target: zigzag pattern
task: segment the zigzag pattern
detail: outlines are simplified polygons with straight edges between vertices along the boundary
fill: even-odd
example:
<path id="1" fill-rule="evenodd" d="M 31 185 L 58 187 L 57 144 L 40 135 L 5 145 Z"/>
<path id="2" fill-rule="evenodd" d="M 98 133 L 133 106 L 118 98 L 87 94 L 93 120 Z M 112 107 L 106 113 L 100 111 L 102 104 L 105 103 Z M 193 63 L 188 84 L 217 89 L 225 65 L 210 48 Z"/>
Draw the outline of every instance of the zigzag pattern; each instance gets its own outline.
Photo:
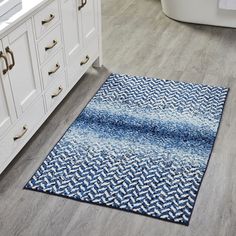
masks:
<path id="1" fill-rule="evenodd" d="M 152 78 L 132 76 L 115 74 L 112 74 L 109 79 L 100 90 L 95 97 L 94 100 L 101 99 L 107 103 L 112 102 L 111 103 L 115 102 L 123 104 L 128 103 L 130 108 L 134 108 L 138 107 L 149 108 L 152 110 L 158 110 L 161 108 L 169 108 L 178 110 L 182 112 L 191 115 L 201 114 L 207 117 L 211 116 L 217 119 L 221 115 L 228 89 L 226 88 L 216 87 L 199 84 L 195 84 L 165 80 L 159 80 Z"/>
<path id="2" fill-rule="evenodd" d="M 107 81 L 53 149 L 24 188 L 56 194 L 78 200 L 109 206 L 187 225 L 190 219 L 196 198 L 207 164 L 216 135 L 228 89 L 202 85 L 198 85 L 140 77 L 112 74 Z"/>

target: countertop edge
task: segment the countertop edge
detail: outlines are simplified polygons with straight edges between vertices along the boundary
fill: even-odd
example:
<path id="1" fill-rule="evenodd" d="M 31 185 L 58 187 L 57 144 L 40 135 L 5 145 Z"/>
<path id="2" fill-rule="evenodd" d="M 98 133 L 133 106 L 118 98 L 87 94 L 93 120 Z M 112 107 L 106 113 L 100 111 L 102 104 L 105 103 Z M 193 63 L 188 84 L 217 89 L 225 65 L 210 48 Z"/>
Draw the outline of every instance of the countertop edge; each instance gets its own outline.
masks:
<path id="1" fill-rule="evenodd" d="M 25 9 L 23 7 L 20 11 L 15 14 L 10 18 L 8 20 L 2 21 L 0 23 L 0 40 L 4 34 L 16 25 L 22 21 L 26 18 L 31 16 L 33 12 L 40 8 L 47 3 L 49 3 L 53 1 L 51 0 L 38 0 L 40 1 L 36 1 L 35 5 L 34 5 L 28 9 Z M 27 4 L 23 2 L 28 0 L 23 0 L 22 7 L 23 6 L 24 6 L 23 4 Z M 31 1 L 33 0 L 30 0 Z"/>

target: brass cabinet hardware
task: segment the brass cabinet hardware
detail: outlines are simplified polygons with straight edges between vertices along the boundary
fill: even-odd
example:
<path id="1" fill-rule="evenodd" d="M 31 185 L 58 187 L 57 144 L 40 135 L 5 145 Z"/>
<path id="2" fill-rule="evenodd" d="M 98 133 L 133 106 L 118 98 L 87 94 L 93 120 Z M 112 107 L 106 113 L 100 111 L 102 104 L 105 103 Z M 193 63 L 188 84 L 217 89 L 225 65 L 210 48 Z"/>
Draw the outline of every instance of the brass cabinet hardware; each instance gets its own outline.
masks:
<path id="1" fill-rule="evenodd" d="M 60 65 L 58 64 L 56 64 L 56 68 L 53 70 L 48 72 L 48 75 L 51 75 L 55 73 L 60 69 Z"/>
<path id="2" fill-rule="evenodd" d="M 45 47 L 45 51 L 47 51 L 53 48 L 57 45 L 58 42 L 55 40 L 53 40 L 53 42 L 51 46 L 49 46 Z"/>
<path id="3" fill-rule="evenodd" d="M 58 96 L 63 90 L 64 89 L 60 86 L 58 89 L 58 92 L 54 93 L 56 94 L 51 95 L 51 98 L 54 98 Z"/>
<path id="4" fill-rule="evenodd" d="M 13 51 L 8 47 L 6 48 L 6 52 L 10 54 L 11 56 L 12 64 L 9 65 L 9 69 L 11 70 L 15 65 L 15 60 Z"/>
<path id="5" fill-rule="evenodd" d="M 81 66 L 85 64 L 89 61 L 90 57 L 87 55 L 85 60 L 83 62 L 82 60 L 80 64 Z"/>
<path id="6" fill-rule="evenodd" d="M 49 19 L 46 19 L 41 22 L 42 24 L 43 25 L 51 22 L 55 17 L 53 14 L 50 14 Z"/>
<path id="7" fill-rule="evenodd" d="M 3 58 L 5 62 L 6 68 L 2 70 L 4 71 L 2 71 L 4 75 L 8 72 L 9 67 L 8 63 L 7 58 L 3 53 L 4 52 L 0 51 L 0 58 Z"/>
<path id="8" fill-rule="evenodd" d="M 79 12 L 87 3 L 87 0 L 82 0 L 81 2 L 81 6 L 78 7 Z"/>
<path id="9" fill-rule="evenodd" d="M 26 126 L 23 126 L 23 128 L 21 134 L 18 135 L 13 138 L 14 142 L 15 141 L 22 138 L 26 133 L 28 130 Z"/>

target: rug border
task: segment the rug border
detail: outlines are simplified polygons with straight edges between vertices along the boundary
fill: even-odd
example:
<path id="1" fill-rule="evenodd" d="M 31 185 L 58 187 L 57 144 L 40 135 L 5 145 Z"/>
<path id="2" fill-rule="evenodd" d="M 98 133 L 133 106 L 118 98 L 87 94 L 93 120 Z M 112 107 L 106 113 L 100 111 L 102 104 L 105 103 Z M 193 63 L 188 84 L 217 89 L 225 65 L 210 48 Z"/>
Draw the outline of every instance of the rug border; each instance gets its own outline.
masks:
<path id="1" fill-rule="evenodd" d="M 118 208 L 119 207 L 109 206 L 103 203 L 95 203 L 95 202 L 78 199 L 75 198 L 62 195 L 61 195 L 47 191 L 38 190 L 36 189 L 28 188 L 25 186 L 24 185 L 23 190 L 29 190 L 29 191 L 41 193 L 46 194 L 71 200 L 76 201 L 82 203 L 90 204 L 98 206 L 105 207 L 109 209 L 113 209 L 122 211 L 123 212 L 134 214 L 159 220 L 163 221 L 167 223 L 174 223 L 178 225 L 187 226 L 189 226 L 189 223 L 176 222 L 172 220 L 167 219 L 163 219 L 158 217 L 153 216 L 141 213 L 130 210 Z"/>
<path id="2" fill-rule="evenodd" d="M 177 222 L 173 220 L 167 219 L 163 219 L 159 217 L 149 215 L 137 212 L 131 210 L 123 209 L 117 207 L 111 206 L 109 206 L 104 203 L 96 203 L 91 201 L 87 201 L 67 196 L 57 194 L 49 191 L 46 191 L 35 189 L 25 187 L 35 174 L 39 168 L 43 163 L 47 157 L 51 152 L 57 144 L 62 139 L 65 134 L 81 114 L 97 93 L 111 76 L 113 75 L 130 76 L 144 78 L 156 79 L 161 80 L 167 81 L 182 82 L 188 84 L 198 85 L 199 83 L 191 83 L 186 82 L 182 81 L 169 80 L 151 77 L 144 76 L 128 75 L 129 74 L 115 73 L 111 72 L 107 77 L 107 78 L 102 84 L 96 91 L 92 97 L 87 103 L 82 110 L 75 119 L 69 126 L 48 153 L 41 163 L 40 163 L 38 168 L 34 171 L 32 175 L 29 179 L 24 185 L 23 190 L 29 190 L 35 192 L 37 192 L 59 197 L 76 201 L 83 203 L 91 204 L 117 210 L 147 217 L 160 220 L 169 223 L 173 223 L 179 225 L 185 226 L 189 226 L 192 216 L 197 200 L 202 184 L 203 181 L 208 168 L 211 157 L 220 128 L 227 99 L 230 89 L 225 87 L 208 85 L 200 83 L 206 86 L 223 88 L 227 89 L 227 92 L 223 106 L 221 115 L 217 129 L 215 138 L 213 142 L 212 148 L 207 162 L 206 168 L 201 180 L 192 210 L 188 222 Z"/>

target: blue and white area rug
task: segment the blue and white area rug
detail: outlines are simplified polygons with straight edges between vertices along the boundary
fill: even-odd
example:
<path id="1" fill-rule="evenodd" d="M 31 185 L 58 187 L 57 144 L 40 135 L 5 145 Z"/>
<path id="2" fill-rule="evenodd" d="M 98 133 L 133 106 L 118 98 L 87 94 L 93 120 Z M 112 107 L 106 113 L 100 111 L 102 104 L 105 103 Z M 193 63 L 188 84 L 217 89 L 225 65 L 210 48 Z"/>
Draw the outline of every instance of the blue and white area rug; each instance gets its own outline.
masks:
<path id="1" fill-rule="evenodd" d="M 87 202 L 124 210 L 178 223 L 188 225 L 202 180 L 207 167 L 220 122 L 228 90 L 229 89 L 198 84 L 193 84 L 150 78 L 115 74 L 111 74 L 109 78 L 51 151 L 38 169 L 26 185 L 25 188 Z"/>

